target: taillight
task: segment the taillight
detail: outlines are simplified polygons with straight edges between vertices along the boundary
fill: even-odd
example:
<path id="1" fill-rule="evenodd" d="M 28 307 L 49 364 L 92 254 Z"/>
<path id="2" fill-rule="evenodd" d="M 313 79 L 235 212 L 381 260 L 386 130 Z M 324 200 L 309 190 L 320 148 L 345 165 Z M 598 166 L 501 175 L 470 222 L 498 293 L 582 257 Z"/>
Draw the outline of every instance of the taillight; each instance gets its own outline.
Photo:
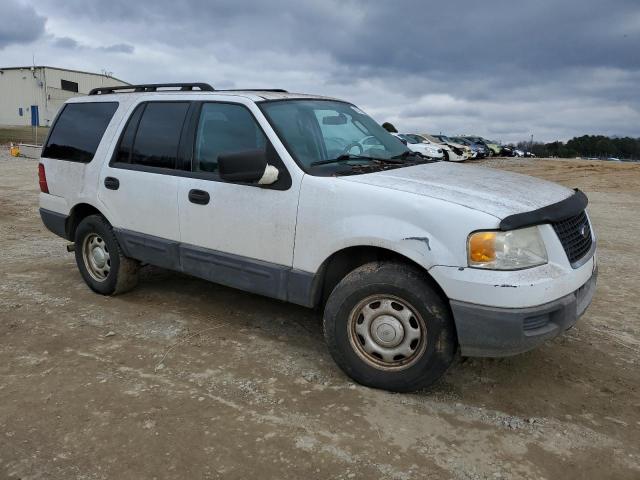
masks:
<path id="1" fill-rule="evenodd" d="M 45 168 L 43 164 L 39 162 L 38 169 L 39 185 L 41 193 L 49 193 L 49 191 L 46 178 Z"/>

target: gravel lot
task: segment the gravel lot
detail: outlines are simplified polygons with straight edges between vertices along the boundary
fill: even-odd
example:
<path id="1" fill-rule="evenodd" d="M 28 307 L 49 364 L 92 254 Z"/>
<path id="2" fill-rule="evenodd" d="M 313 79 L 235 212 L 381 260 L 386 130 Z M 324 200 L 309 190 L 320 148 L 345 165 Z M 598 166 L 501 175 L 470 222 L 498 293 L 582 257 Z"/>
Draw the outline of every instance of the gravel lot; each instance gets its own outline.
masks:
<path id="1" fill-rule="evenodd" d="M 640 165 L 571 161 L 497 159 L 483 162 L 497 167 L 532 174 L 585 190 L 591 199 L 590 210 L 599 238 L 599 287 L 592 307 L 572 331 L 535 351 L 509 359 L 461 359 L 432 391 L 411 394 L 391 394 L 354 385 L 334 365 L 323 343 L 319 313 L 162 270 L 147 267 L 137 290 L 113 299 L 94 294 L 85 286 L 63 241 L 44 229 L 37 213 L 37 161 L 10 158 L 3 146 L 0 160 L 0 479 L 276 478 L 281 479 L 365 478 L 369 479 L 640 478 L 640 278 L 637 255 L 640 236 Z"/>

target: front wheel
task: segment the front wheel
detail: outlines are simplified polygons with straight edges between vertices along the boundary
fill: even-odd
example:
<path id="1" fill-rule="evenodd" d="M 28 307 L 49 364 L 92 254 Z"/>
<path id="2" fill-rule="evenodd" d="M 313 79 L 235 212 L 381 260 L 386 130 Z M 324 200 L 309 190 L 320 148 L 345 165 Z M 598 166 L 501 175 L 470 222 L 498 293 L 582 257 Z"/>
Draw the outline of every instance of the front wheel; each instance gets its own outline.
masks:
<path id="1" fill-rule="evenodd" d="M 373 262 L 364 265 L 349 273 L 335 288 L 328 299 L 324 316 L 324 332 L 326 341 L 333 358 L 343 371 L 357 382 L 367 386 L 401 392 L 414 391 L 431 385 L 443 375 L 453 360 L 457 347 L 455 331 L 450 311 L 446 303 L 420 270 L 409 265 L 390 262 Z"/>

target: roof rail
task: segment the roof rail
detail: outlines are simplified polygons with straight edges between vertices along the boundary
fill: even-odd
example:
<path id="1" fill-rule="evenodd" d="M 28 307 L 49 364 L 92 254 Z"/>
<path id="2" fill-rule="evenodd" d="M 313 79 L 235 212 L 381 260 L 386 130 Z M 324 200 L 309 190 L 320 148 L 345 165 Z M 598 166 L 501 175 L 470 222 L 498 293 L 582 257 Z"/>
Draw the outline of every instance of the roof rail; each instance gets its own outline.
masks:
<path id="1" fill-rule="evenodd" d="M 202 91 L 214 91 L 214 88 L 210 85 L 206 83 L 164 83 L 162 84 L 150 84 L 130 85 L 94 88 L 90 91 L 88 95 L 96 95 L 116 93 L 147 92 L 155 92 L 159 89 L 171 88 L 180 90 L 176 91 L 192 91 L 196 88 Z"/>
<path id="2" fill-rule="evenodd" d="M 265 89 L 261 88 L 247 89 L 241 88 L 239 89 L 225 89 L 217 90 L 215 91 L 222 92 L 269 92 L 284 93 L 288 93 L 288 91 L 284 89 Z"/>

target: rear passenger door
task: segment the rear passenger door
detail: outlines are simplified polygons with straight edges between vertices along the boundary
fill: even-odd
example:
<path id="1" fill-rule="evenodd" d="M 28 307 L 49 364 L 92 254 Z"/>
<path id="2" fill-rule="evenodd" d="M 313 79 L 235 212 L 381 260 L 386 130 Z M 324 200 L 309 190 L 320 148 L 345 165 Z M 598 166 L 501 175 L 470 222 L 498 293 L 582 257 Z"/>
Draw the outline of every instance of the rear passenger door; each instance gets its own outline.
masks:
<path id="1" fill-rule="evenodd" d="M 287 274 L 292 265 L 299 183 L 293 183 L 289 173 L 270 140 L 249 108 L 241 104 L 218 102 L 203 102 L 195 116 L 196 120 L 191 177 L 180 178 L 179 197 L 182 265 L 185 271 L 219 283 L 278 298 L 285 298 Z M 278 181 L 271 185 L 264 185 L 224 182 L 218 174 L 218 159 L 220 155 L 251 150 L 265 150 L 269 163 L 279 169 Z"/>
<path id="2" fill-rule="evenodd" d="M 119 238 L 127 254 L 140 260 L 169 268 L 179 268 L 178 243 L 180 239 L 180 231 L 178 211 L 178 173 L 182 166 L 181 150 L 184 126 L 191 103 L 182 101 L 142 102 L 133 111 L 121 136 L 110 163 L 102 170 L 98 188 L 100 199 L 107 208 Z"/>

